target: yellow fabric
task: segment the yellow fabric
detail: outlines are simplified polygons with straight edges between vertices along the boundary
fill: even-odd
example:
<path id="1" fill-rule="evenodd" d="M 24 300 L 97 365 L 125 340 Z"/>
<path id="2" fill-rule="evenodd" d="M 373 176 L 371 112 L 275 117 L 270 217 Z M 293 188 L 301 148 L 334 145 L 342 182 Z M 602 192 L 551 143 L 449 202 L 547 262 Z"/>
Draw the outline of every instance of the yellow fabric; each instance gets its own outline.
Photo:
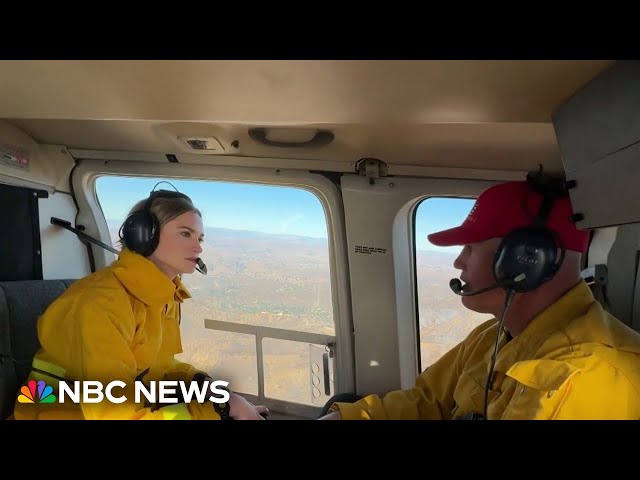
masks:
<path id="1" fill-rule="evenodd" d="M 187 407 L 184 403 L 163 407 L 162 409 L 163 419 L 168 420 L 188 420 L 191 418 Z"/>
<path id="2" fill-rule="evenodd" d="M 185 418 L 184 410 L 165 414 L 166 406 L 153 411 L 142 403 L 135 404 L 134 383 L 137 378 L 149 386 L 149 381 L 172 380 L 191 382 L 199 370 L 173 358 L 182 351 L 179 324 L 179 303 L 191 296 L 177 277 L 172 283 L 149 259 L 125 249 L 112 265 L 74 283 L 56 300 L 38 320 L 38 332 L 41 348 L 35 356 L 32 371 L 30 379 L 43 380 L 53 388 L 58 399 L 58 380 L 48 374 L 72 380 L 94 380 L 102 382 L 105 387 L 108 382 L 118 380 L 125 382 L 127 389 L 114 389 L 114 396 L 126 395 L 128 401 L 119 405 L 105 400 L 99 403 L 76 404 L 72 403 L 32 404 L 15 403 L 14 415 L 16 419 L 149 419 Z M 220 419 L 211 402 L 200 404 L 194 400 L 186 406 L 188 415 L 194 419 Z"/>
<path id="3" fill-rule="evenodd" d="M 496 362 L 494 380 L 488 399 L 488 419 L 640 419 L 640 335 L 607 313 L 594 298 L 588 286 L 582 281 L 538 315 L 520 335 L 508 342 L 502 341 Z M 391 392 L 383 396 L 370 395 L 353 404 L 339 403 L 333 405 L 331 411 L 340 410 L 343 419 L 454 419 L 467 418 L 470 413 L 483 413 L 484 391 L 497 329 L 497 319 L 492 319 L 475 328 L 467 338 L 422 373 L 411 390 Z"/>

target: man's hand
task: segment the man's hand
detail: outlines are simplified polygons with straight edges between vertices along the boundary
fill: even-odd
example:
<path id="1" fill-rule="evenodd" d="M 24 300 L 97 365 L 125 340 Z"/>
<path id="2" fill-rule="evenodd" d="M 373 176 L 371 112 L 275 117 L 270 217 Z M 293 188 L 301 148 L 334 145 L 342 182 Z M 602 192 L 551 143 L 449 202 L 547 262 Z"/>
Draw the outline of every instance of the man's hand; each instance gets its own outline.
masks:
<path id="1" fill-rule="evenodd" d="M 255 406 L 243 397 L 230 391 L 230 396 L 229 403 L 230 409 L 229 416 L 235 420 L 266 420 L 261 414 L 268 415 L 270 411 L 264 406 Z"/>
<path id="2" fill-rule="evenodd" d="M 342 420 L 342 419 L 340 411 L 334 411 L 322 417 L 318 418 L 318 420 Z"/>

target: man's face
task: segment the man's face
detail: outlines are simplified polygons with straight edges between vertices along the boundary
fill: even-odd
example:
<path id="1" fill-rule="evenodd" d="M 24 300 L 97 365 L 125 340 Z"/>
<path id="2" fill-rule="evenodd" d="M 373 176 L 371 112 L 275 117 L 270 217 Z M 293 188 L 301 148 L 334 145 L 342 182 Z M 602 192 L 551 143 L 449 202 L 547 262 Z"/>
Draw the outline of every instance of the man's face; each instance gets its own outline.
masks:
<path id="1" fill-rule="evenodd" d="M 454 262 L 454 268 L 461 270 L 460 279 L 465 284 L 464 292 L 470 292 L 482 289 L 492 285 L 496 282 L 493 271 L 493 262 L 494 256 L 501 239 L 495 238 L 480 242 L 466 245 Z M 497 314 L 503 306 L 505 293 L 501 287 L 478 295 L 460 297 L 465 308 L 481 313 Z"/>

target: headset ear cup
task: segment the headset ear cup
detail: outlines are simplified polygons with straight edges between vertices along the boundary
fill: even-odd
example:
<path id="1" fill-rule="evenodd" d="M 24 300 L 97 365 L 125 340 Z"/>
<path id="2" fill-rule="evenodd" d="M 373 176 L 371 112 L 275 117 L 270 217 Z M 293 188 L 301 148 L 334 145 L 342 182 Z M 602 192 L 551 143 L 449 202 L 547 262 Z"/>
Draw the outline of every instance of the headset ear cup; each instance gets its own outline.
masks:
<path id="1" fill-rule="evenodd" d="M 158 220 L 154 215 L 150 214 L 148 216 L 151 223 L 151 227 L 149 231 L 149 238 L 145 252 L 143 256 L 149 256 L 154 253 L 157 248 L 159 244 L 160 236 L 160 226 Z"/>
<path id="2" fill-rule="evenodd" d="M 552 279 L 558 272 L 564 260 L 566 250 L 558 234 L 554 231 L 550 229 L 545 229 L 549 236 L 549 249 L 551 250 L 550 259 L 547 263 L 547 270 L 543 279 L 545 282 Z"/>
<path id="3" fill-rule="evenodd" d="M 150 255 L 156 247 L 151 250 L 150 249 L 155 231 L 154 219 L 145 211 L 140 211 L 132 214 L 126 219 L 121 229 L 121 236 L 127 248 L 133 252 L 146 256 Z"/>
<path id="4" fill-rule="evenodd" d="M 493 275 L 498 283 L 503 287 L 507 287 L 510 283 L 510 279 L 509 275 L 512 269 L 510 268 L 512 253 L 511 253 L 513 241 L 510 234 L 504 236 L 500 243 L 493 258 Z"/>
<path id="5" fill-rule="evenodd" d="M 546 228 L 534 227 L 523 227 L 512 232 L 505 236 L 497 250 L 494 259 L 494 275 L 498 283 L 504 288 L 508 288 L 518 292 L 524 292 L 533 290 L 552 278 L 559 269 L 557 237 L 554 232 Z"/>
<path id="6" fill-rule="evenodd" d="M 151 207 L 155 199 L 160 197 L 170 199 L 182 198 L 191 203 L 191 199 L 186 195 L 180 192 L 175 192 L 163 190 L 154 191 L 153 190 L 150 194 L 141 210 L 130 215 L 123 224 L 120 230 L 120 237 L 123 241 L 125 246 L 131 251 L 142 255 L 146 257 L 150 256 L 158 247 L 160 239 L 160 225 L 158 220 L 155 215 L 151 212 Z"/>
<path id="7" fill-rule="evenodd" d="M 506 235 L 502 240 L 497 249 L 494 255 L 493 266 L 494 276 L 497 283 L 504 287 L 508 283 L 505 277 L 505 252 L 506 248 L 510 241 L 509 235 Z"/>

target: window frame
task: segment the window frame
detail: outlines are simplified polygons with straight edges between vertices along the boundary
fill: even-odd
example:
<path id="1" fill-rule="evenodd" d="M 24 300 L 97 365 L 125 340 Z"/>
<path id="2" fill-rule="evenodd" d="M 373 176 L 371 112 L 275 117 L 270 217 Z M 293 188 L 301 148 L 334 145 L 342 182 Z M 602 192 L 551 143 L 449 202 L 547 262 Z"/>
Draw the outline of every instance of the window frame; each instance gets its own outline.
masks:
<path id="1" fill-rule="evenodd" d="M 335 388 L 336 392 L 355 391 L 353 336 L 344 218 L 341 194 L 337 186 L 325 176 L 305 171 L 274 168 L 251 168 L 205 165 L 109 160 L 81 159 L 72 172 L 71 182 L 78 209 L 76 223 L 84 226 L 86 233 L 105 242 L 110 242 L 108 227 L 96 193 L 95 183 L 99 177 L 108 175 L 115 176 L 162 178 L 186 180 L 230 182 L 274 186 L 285 186 L 304 189 L 317 197 L 325 213 L 328 239 L 330 280 L 336 341 L 335 346 L 334 369 Z M 274 400 L 266 403 L 276 411 L 283 411 L 293 415 L 312 416 L 322 411 L 322 406 L 312 407 L 279 400 Z M 107 266 L 115 259 L 115 255 L 95 245 L 90 246 L 97 269 Z"/>
<path id="2" fill-rule="evenodd" d="M 399 176 L 378 178 L 373 182 L 364 176 L 344 175 L 341 180 L 342 195 L 344 204 L 350 263 L 351 293 L 355 339 L 356 392 L 360 395 L 412 388 L 419 374 L 417 356 L 415 260 L 415 241 L 413 213 L 416 204 L 422 199 L 430 196 L 443 197 L 473 197 L 504 179 L 486 178 L 428 178 Z M 357 249 L 361 245 L 380 248 L 380 255 L 366 255 Z M 506 177 L 517 174 L 509 172 Z"/>
<path id="3" fill-rule="evenodd" d="M 431 194 L 417 199 L 411 210 L 411 230 L 413 238 L 413 267 L 412 271 L 414 276 L 413 283 L 415 289 L 414 293 L 415 297 L 415 326 L 416 332 L 417 368 L 418 374 L 425 370 L 422 364 L 422 358 L 420 330 L 420 310 L 419 306 L 420 302 L 418 287 L 417 255 L 416 228 L 416 223 L 418 208 L 427 201 L 433 199 L 469 200 L 473 201 L 477 200 L 478 195 L 435 195 Z"/>

